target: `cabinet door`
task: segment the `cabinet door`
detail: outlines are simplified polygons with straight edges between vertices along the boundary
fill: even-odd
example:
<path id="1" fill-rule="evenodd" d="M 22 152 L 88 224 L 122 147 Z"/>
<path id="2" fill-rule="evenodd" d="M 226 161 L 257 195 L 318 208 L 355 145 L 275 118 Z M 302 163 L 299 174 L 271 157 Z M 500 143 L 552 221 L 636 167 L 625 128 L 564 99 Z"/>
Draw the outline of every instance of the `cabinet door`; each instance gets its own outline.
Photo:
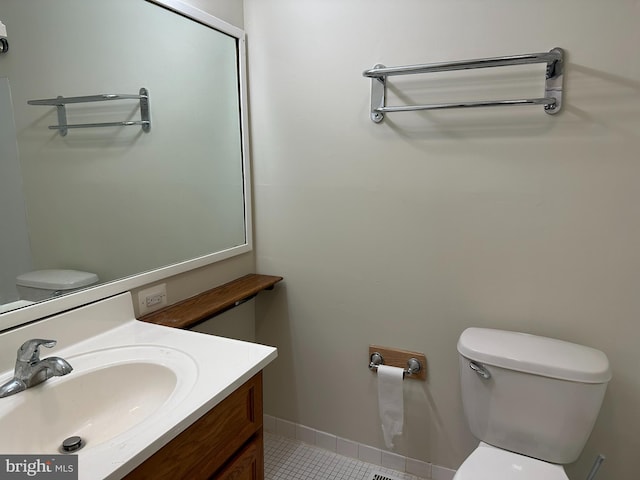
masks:
<path id="1" fill-rule="evenodd" d="M 212 472 L 219 472 L 224 465 L 237 454 L 247 441 L 256 439 L 262 440 L 262 372 L 260 372 L 232 393 L 228 397 L 125 477 L 128 480 L 199 480 L 211 478 Z M 260 460 L 258 466 L 262 467 L 264 461 Z M 227 477 L 230 479 L 243 477 Z"/>
<path id="2" fill-rule="evenodd" d="M 263 455 L 263 448 L 262 429 L 256 435 L 254 439 L 242 448 L 240 452 L 235 456 L 233 460 L 215 475 L 209 480 L 264 480 Z"/>

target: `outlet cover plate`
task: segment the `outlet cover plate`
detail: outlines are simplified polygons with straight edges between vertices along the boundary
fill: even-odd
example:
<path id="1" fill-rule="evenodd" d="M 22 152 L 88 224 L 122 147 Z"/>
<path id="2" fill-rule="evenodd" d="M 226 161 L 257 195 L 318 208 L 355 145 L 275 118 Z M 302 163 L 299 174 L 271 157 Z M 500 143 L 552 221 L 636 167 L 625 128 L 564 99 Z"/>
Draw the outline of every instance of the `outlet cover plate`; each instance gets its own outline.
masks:
<path id="1" fill-rule="evenodd" d="M 144 315 L 162 308 L 167 305 L 167 301 L 166 284 L 162 283 L 140 291 L 138 294 L 138 304 L 140 312 L 140 315 Z"/>

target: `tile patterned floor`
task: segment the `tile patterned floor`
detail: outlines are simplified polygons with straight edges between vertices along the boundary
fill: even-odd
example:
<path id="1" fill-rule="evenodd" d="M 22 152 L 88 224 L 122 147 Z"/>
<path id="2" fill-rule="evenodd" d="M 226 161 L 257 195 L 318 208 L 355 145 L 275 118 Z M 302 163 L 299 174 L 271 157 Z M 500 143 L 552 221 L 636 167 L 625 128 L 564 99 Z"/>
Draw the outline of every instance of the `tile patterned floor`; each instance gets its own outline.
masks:
<path id="1" fill-rule="evenodd" d="M 381 479 L 388 478 L 392 480 L 422 480 L 417 477 L 409 474 L 395 471 L 355 459 L 342 456 L 332 452 L 291 439 L 270 433 L 265 433 L 264 443 L 265 453 L 265 480 L 371 480 L 375 473 L 381 474 Z"/>

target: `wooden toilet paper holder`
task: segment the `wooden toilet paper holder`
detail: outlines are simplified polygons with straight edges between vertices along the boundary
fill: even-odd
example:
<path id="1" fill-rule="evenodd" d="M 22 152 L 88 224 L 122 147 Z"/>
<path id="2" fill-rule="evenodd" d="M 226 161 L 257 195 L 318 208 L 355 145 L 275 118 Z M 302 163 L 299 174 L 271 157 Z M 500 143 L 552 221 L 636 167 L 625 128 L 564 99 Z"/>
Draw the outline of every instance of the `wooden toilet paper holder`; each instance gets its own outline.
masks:
<path id="1" fill-rule="evenodd" d="M 373 371 L 377 371 L 378 365 L 392 366 L 404 369 L 404 378 L 422 380 L 426 380 L 426 357 L 423 353 L 395 349 L 374 345 L 369 345 L 369 368 Z"/>

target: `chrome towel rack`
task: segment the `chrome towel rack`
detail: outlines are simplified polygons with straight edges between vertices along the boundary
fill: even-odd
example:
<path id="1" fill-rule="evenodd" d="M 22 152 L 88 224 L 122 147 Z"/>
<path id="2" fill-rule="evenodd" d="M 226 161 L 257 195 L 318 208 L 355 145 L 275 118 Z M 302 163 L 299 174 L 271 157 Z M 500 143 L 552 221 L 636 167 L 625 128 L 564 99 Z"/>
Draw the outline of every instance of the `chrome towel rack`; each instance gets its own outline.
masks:
<path id="1" fill-rule="evenodd" d="M 549 114 L 557 114 L 562 108 L 563 73 L 564 67 L 564 51 L 560 48 L 554 48 L 548 52 L 448 62 L 394 67 L 387 67 L 381 64 L 377 64 L 372 68 L 363 72 L 363 76 L 371 79 L 371 120 L 379 124 L 384 118 L 385 113 L 410 111 L 497 106 L 544 105 L 544 111 Z M 544 97 L 508 100 L 476 101 L 419 105 L 391 106 L 386 106 L 386 90 L 387 76 L 405 75 L 484 68 L 531 64 L 546 63 L 545 86 Z"/>
<path id="2" fill-rule="evenodd" d="M 58 117 L 58 125 L 49 126 L 48 128 L 58 130 L 62 136 L 66 135 L 69 128 L 85 128 L 102 127 L 125 126 L 141 126 L 144 132 L 149 132 L 151 127 L 149 104 L 149 95 L 146 88 L 140 88 L 139 94 L 103 94 L 87 96 L 69 97 L 64 97 L 60 96 L 50 99 L 30 100 L 26 103 L 33 105 L 56 106 Z M 69 104 L 110 101 L 112 100 L 138 100 L 140 104 L 140 109 L 141 119 L 137 121 L 106 122 L 100 123 L 67 124 L 66 105 Z"/>

